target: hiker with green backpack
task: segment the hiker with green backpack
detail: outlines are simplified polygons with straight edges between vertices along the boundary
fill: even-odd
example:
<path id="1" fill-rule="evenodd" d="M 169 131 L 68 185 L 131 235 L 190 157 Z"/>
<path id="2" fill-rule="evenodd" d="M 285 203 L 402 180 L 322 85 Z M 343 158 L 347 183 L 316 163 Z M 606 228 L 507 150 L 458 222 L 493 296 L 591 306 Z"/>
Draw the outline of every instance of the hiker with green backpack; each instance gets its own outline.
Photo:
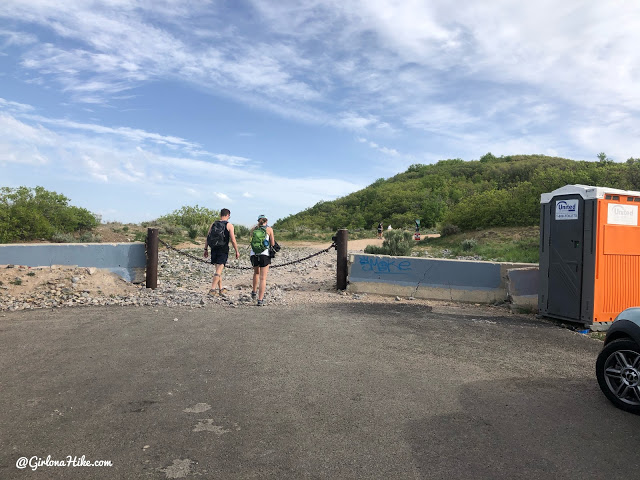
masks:
<path id="1" fill-rule="evenodd" d="M 257 299 L 257 306 L 264 306 L 264 296 L 266 288 L 266 281 L 270 263 L 271 263 L 270 248 L 275 245 L 275 240 L 272 228 L 267 225 L 268 219 L 263 215 L 258 216 L 258 224 L 251 230 L 251 243 L 250 259 L 254 270 L 252 282 L 252 291 L 251 295 L 252 299 Z"/>

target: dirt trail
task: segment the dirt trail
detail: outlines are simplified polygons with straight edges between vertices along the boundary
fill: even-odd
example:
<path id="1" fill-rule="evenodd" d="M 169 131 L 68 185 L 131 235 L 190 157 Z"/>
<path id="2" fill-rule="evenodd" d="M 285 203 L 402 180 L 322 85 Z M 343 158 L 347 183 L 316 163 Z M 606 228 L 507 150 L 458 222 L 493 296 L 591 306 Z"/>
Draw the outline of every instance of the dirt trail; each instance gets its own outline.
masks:
<path id="1" fill-rule="evenodd" d="M 371 238 L 366 239 L 348 240 L 348 250 L 351 252 L 359 252 L 364 251 L 365 247 L 369 245 L 381 246 L 383 242 L 383 239 Z M 323 243 L 315 242 L 289 241 L 285 241 L 281 244 L 293 247 L 318 248 L 319 250 L 328 247 L 332 242 L 327 242 Z M 422 234 L 421 238 L 436 238 L 440 236 L 439 234 Z"/>

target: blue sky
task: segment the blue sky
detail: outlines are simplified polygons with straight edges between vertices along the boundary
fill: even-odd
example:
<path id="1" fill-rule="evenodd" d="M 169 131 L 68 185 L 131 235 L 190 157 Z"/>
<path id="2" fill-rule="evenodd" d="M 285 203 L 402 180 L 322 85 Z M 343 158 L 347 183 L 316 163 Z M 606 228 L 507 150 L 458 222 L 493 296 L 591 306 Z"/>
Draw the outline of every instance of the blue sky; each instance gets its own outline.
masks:
<path id="1" fill-rule="evenodd" d="M 593 161 L 601 150 L 617 162 L 640 155 L 640 1 L 522 1 L 315 0 L 217 0 L 1 0 L 0 5 L 0 186 L 40 185 L 68 196 L 74 204 L 103 215 L 104 220 L 136 222 L 152 219 L 187 204 L 231 209 L 234 222 L 250 225 L 263 212 L 273 221 L 325 200 L 332 200 L 402 171 L 413 163 L 433 163 L 445 158 L 477 159 L 489 151 L 498 155 L 539 153 Z"/>

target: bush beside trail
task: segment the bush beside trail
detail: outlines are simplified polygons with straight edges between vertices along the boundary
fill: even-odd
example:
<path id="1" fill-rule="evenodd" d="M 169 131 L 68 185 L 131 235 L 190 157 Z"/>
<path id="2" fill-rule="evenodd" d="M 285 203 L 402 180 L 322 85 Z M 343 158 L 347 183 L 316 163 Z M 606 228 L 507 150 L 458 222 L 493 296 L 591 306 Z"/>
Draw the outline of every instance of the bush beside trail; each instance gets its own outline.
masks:
<path id="1" fill-rule="evenodd" d="M 214 221 L 219 219 L 219 214 L 209 208 L 196 206 L 183 206 L 169 214 L 160 217 L 153 223 L 159 226 L 161 232 L 170 235 L 175 235 L 183 229 L 187 231 L 188 236 L 191 240 L 195 240 L 197 236 L 206 236 L 211 225 Z"/>
<path id="2" fill-rule="evenodd" d="M 409 256 L 414 246 L 413 236 L 409 231 L 392 230 L 384 232 L 384 240 L 382 246 L 369 245 L 365 248 L 364 252 L 368 254 L 386 255 L 395 256 Z"/>

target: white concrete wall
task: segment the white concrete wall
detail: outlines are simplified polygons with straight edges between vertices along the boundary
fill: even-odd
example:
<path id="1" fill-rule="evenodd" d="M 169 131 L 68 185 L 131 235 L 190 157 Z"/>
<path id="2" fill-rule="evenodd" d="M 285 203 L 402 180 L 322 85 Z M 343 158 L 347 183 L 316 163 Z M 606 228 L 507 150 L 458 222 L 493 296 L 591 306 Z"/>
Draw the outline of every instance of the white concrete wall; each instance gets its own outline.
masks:
<path id="1" fill-rule="evenodd" d="M 349 267 L 348 290 L 355 293 L 369 293 L 440 300 L 447 300 L 480 303 L 491 303 L 508 300 L 507 284 L 507 270 L 518 268 L 537 267 L 537 264 L 469 261 L 465 260 L 436 259 L 413 257 L 397 257 L 362 254 L 352 254 L 350 258 Z"/>
<path id="2" fill-rule="evenodd" d="M 0 244 L 0 265 L 14 264 L 35 267 L 57 265 L 73 265 L 81 267 L 93 267 L 105 269 L 117 274 L 126 280 L 135 283 L 142 283 L 145 279 L 146 255 L 144 243 L 133 243 L 112 244 L 98 243 L 56 244 Z"/>

